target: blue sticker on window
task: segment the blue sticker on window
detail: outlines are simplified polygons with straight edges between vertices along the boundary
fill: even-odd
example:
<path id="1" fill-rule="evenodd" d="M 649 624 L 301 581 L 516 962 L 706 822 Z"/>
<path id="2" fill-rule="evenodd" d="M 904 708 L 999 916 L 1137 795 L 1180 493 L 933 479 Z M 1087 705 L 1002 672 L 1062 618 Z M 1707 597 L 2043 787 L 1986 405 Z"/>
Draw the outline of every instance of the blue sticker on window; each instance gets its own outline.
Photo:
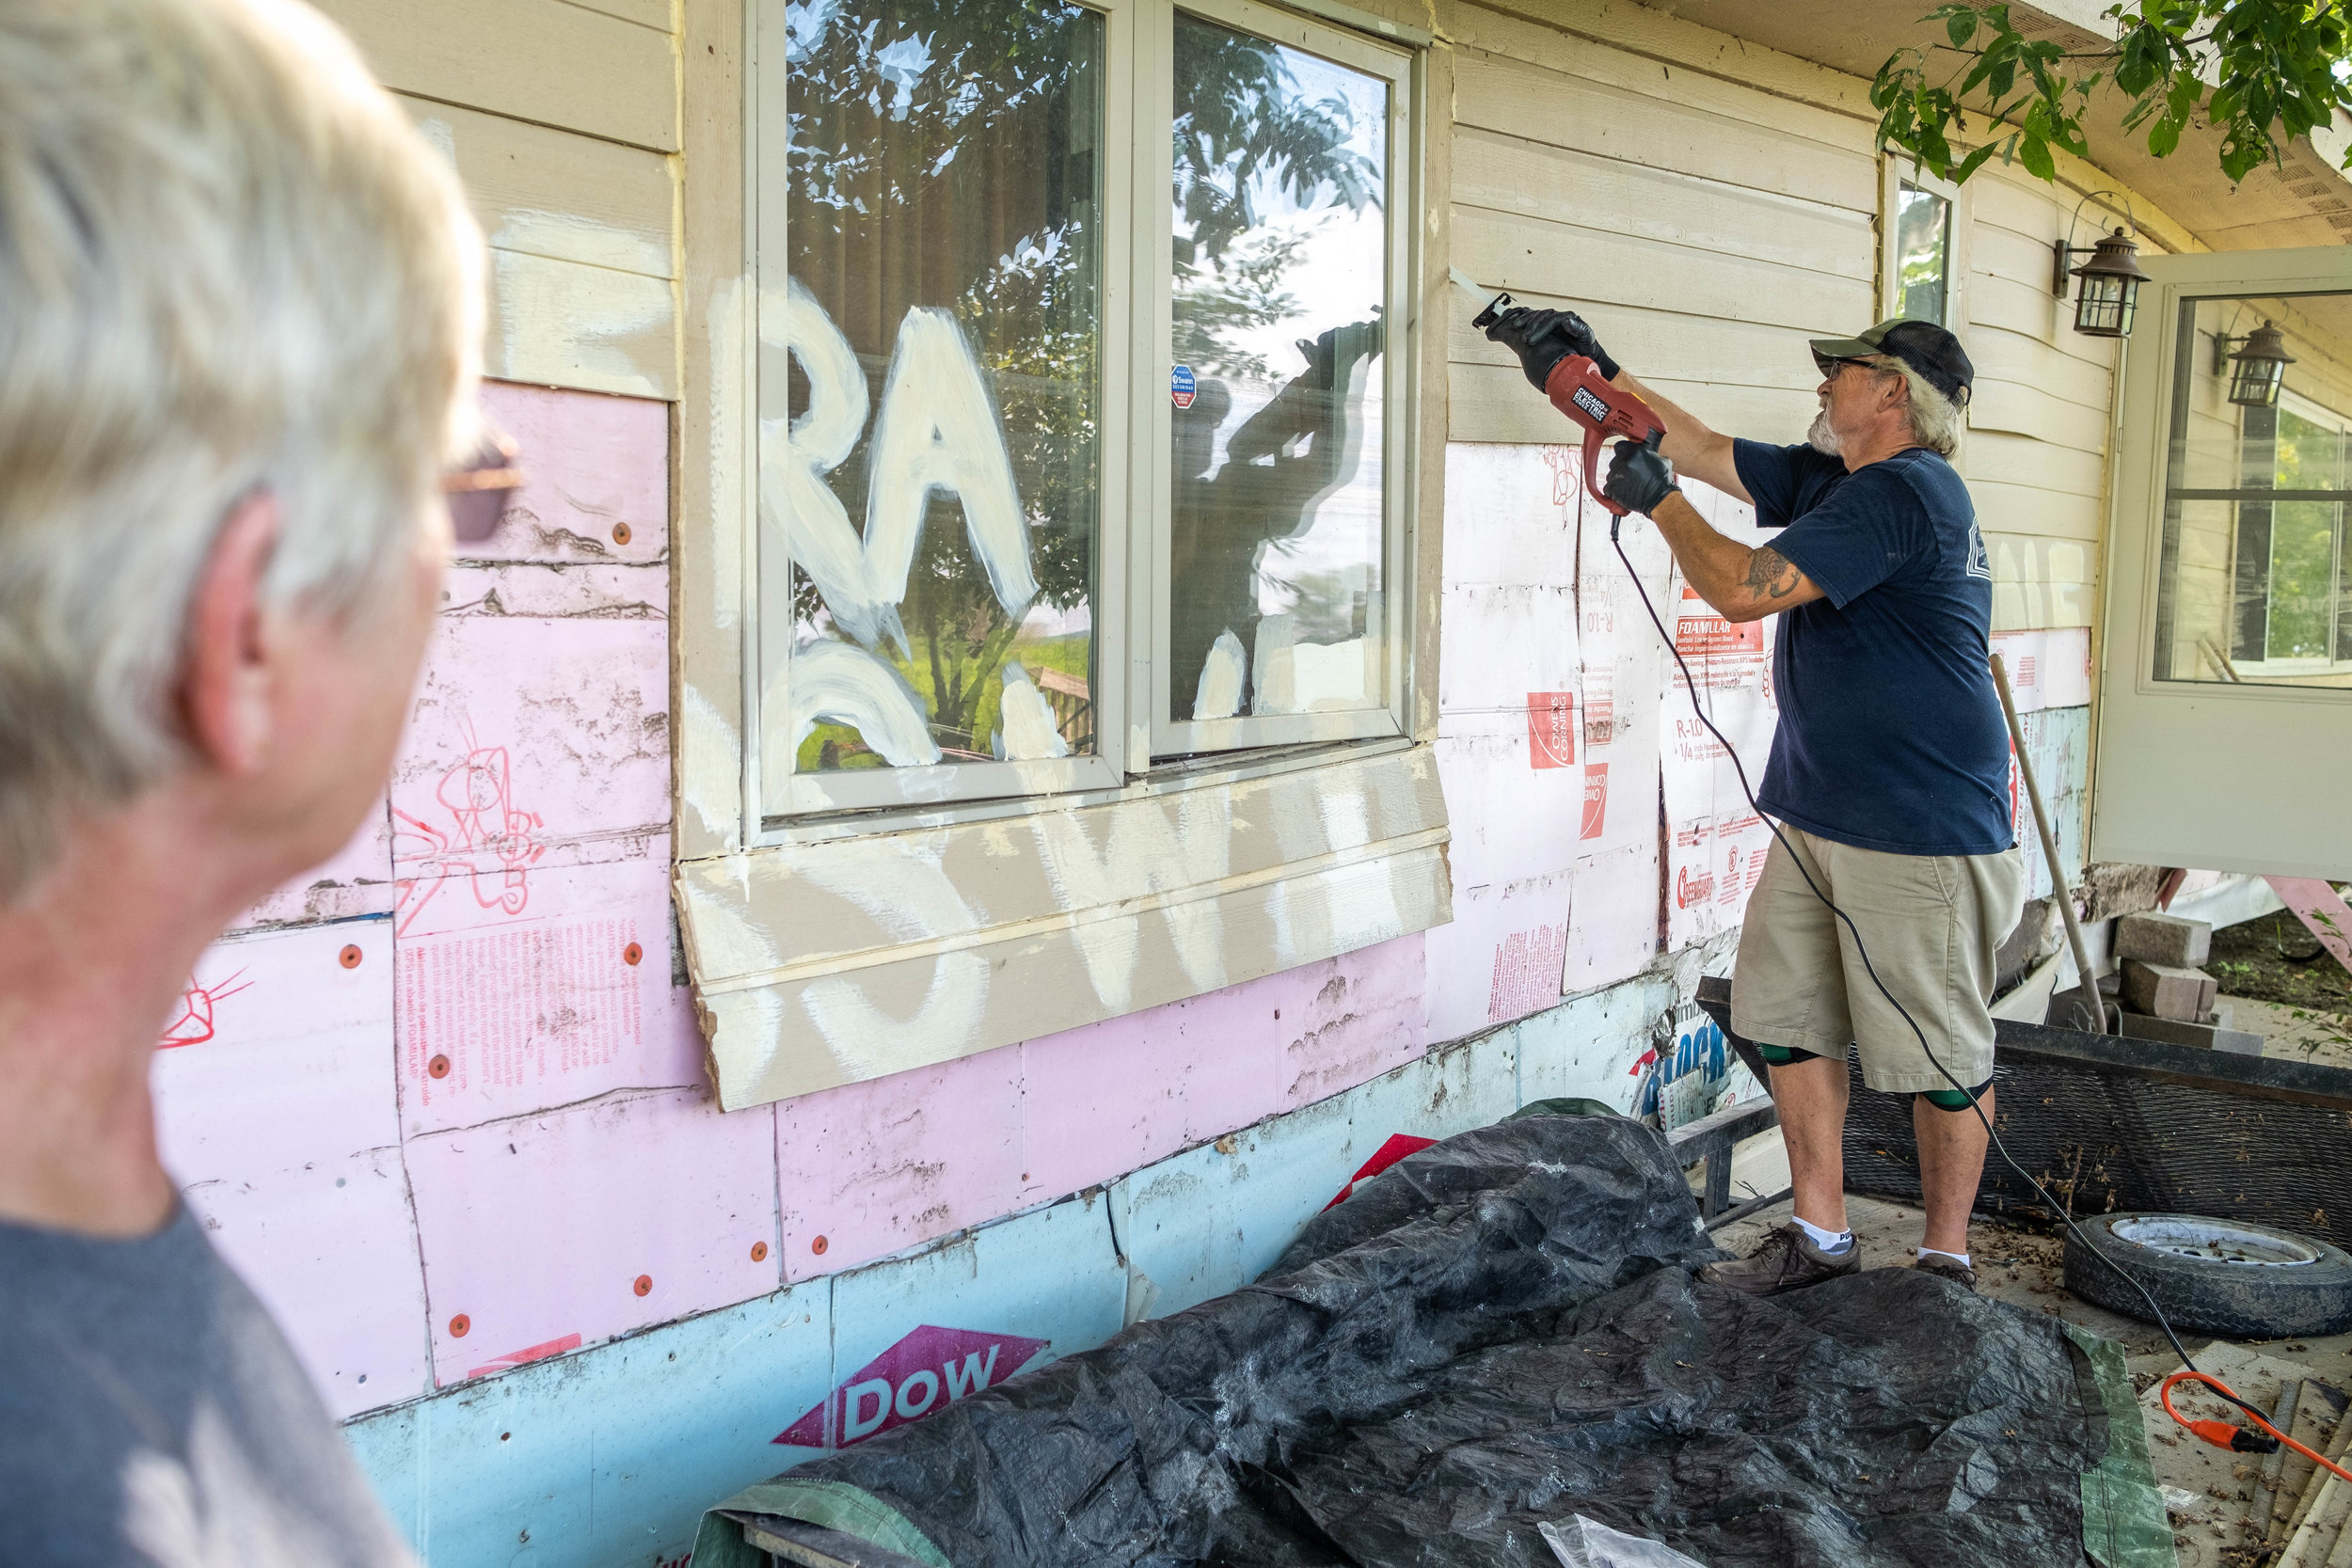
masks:
<path id="1" fill-rule="evenodd" d="M 1179 410 L 1188 409 L 1195 400 L 1197 393 L 1197 378 L 1189 366 L 1180 364 L 1172 367 L 1170 384 L 1172 404 Z"/>

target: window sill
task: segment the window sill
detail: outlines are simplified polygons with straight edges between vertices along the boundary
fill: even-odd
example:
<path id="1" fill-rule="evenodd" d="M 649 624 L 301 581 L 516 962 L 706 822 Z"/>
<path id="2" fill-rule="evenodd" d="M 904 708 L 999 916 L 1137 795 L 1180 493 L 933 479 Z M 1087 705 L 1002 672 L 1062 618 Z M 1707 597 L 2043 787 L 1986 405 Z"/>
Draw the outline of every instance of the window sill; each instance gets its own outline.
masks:
<path id="1" fill-rule="evenodd" d="M 723 1108 L 738 1109 L 913 1069 L 1187 998 L 1441 924 L 1451 919 L 1445 811 L 1431 748 L 1399 742 L 1162 769 L 1108 797 L 1021 800 L 947 819 L 825 824 L 833 832 L 679 865 L 675 884 L 686 955 Z"/>

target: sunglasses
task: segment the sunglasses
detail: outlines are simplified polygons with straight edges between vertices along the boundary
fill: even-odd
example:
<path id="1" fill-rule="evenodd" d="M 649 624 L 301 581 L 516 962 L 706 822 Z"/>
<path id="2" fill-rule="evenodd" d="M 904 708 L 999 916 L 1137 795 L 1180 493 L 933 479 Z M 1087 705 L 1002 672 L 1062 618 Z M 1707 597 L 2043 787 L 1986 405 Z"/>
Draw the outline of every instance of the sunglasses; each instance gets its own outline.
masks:
<path id="1" fill-rule="evenodd" d="M 1856 356 L 1833 356 L 1815 352 L 1813 356 L 1820 374 L 1826 379 L 1835 378 L 1846 366 L 1860 366 L 1866 368 L 1874 368 L 1872 360 Z"/>
<path id="2" fill-rule="evenodd" d="M 456 542 L 478 545 L 493 538 L 501 527 L 513 498 L 524 482 L 524 473 L 517 465 L 518 450 L 512 438 L 493 433 L 468 462 L 447 472 L 441 483 Z"/>

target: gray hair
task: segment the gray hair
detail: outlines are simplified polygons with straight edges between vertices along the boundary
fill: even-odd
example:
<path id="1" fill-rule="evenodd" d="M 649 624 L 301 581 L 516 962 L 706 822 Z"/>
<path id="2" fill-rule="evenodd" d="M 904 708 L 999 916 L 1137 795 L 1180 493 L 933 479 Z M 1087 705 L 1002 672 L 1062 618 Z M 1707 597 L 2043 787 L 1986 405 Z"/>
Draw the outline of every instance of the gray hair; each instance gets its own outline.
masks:
<path id="1" fill-rule="evenodd" d="M 67 811 L 119 805 L 186 761 L 185 739 L 172 705 L 190 598 L 224 519 L 247 494 L 274 493 L 283 519 L 263 587 L 273 604 L 297 600 L 351 626 L 417 540 L 443 465 L 470 445 L 482 318 L 482 240 L 454 179 L 333 26 L 294 0 L 10 0 L 0 11 L 0 900 L 17 895 L 47 858 Z"/>
<path id="2" fill-rule="evenodd" d="M 1899 375 L 1908 389 L 1908 416 L 1915 440 L 1948 459 L 1957 451 L 1965 427 L 1964 405 L 1943 394 L 1912 367 L 1893 356 L 1881 356 L 1869 361 L 1870 368 L 1882 375 Z"/>

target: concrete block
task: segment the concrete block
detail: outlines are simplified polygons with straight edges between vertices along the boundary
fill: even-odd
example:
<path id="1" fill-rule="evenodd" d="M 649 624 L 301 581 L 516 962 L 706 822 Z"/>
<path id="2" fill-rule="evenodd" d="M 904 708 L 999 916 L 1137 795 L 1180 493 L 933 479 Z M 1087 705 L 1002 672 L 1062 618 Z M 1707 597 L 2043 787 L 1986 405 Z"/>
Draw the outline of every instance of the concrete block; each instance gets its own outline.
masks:
<path id="1" fill-rule="evenodd" d="M 2122 916 L 2118 921 L 2114 948 L 2118 958 L 2137 959 L 2149 964 L 2192 968 L 2201 965 L 2209 957 L 2212 932 L 2211 925 L 2156 911 L 2143 911 Z"/>
<path id="2" fill-rule="evenodd" d="M 2122 1034 L 2125 1037 L 2258 1056 L 2263 1053 L 2264 1037 L 2211 1023 L 2124 1013 L 2122 1019 Z"/>
<path id="3" fill-rule="evenodd" d="M 2214 977 L 2198 969 L 2127 959 L 2123 965 L 2122 995 L 2130 1009 L 2157 1017 L 2185 1021 L 2202 1021 L 2211 1012 L 2218 990 Z"/>

